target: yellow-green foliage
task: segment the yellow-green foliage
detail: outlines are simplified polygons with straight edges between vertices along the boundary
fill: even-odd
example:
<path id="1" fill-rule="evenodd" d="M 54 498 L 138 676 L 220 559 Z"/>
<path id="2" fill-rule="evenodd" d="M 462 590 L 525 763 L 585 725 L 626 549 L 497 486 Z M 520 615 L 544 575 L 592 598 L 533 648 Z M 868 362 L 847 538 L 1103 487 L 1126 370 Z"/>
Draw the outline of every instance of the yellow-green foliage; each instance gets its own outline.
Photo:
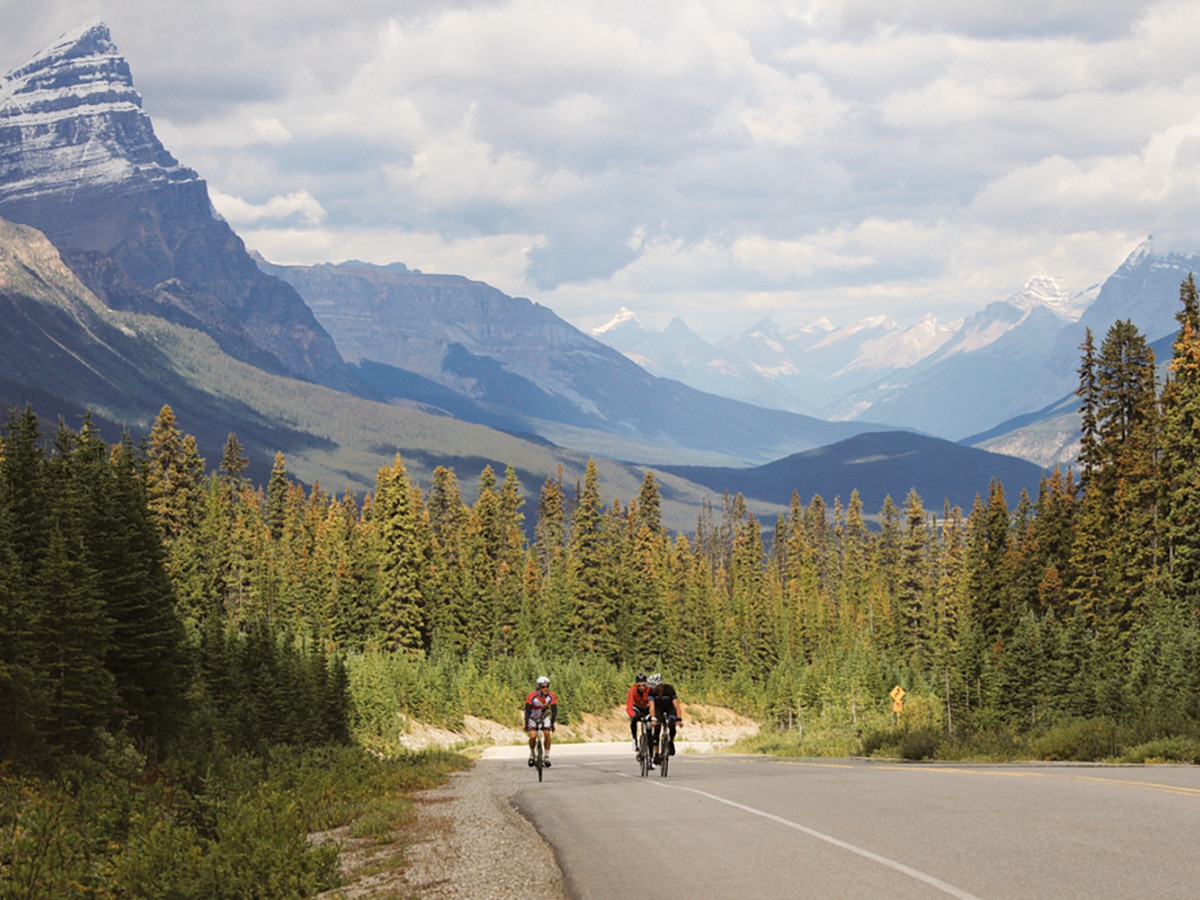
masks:
<path id="1" fill-rule="evenodd" d="M 373 837 L 402 818 L 404 793 L 438 783 L 448 771 L 466 765 L 462 757 L 441 753 L 412 754 L 398 760 L 382 760 L 354 748 L 274 749 L 265 757 L 208 758 L 196 772 L 103 770 L 90 765 L 68 780 L 45 782 L 0 776 L 0 896 L 8 900 L 91 896 L 188 900 L 282 900 L 313 895 L 337 885 L 337 843 L 311 846 L 306 835 L 362 818 L 372 823 Z"/>

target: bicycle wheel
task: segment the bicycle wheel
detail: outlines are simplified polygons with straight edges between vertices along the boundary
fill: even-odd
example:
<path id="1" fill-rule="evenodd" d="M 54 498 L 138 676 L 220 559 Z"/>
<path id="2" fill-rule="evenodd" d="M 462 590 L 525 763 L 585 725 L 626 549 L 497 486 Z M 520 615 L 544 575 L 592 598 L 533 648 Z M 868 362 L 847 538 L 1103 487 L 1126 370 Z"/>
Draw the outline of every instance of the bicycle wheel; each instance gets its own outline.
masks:
<path id="1" fill-rule="evenodd" d="M 652 749 L 650 745 L 649 730 L 645 722 L 642 722 L 639 735 L 639 759 L 641 776 L 644 777 L 648 775 L 652 754 Z"/>
<path id="2" fill-rule="evenodd" d="M 539 782 L 543 780 L 544 759 L 543 748 L 540 730 L 537 736 L 537 741 L 535 747 L 535 765 Z"/>
<path id="3" fill-rule="evenodd" d="M 670 738 L 669 733 L 669 725 L 664 723 L 661 731 L 660 748 L 660 777 L 667 777 L 669 761 Z"/>

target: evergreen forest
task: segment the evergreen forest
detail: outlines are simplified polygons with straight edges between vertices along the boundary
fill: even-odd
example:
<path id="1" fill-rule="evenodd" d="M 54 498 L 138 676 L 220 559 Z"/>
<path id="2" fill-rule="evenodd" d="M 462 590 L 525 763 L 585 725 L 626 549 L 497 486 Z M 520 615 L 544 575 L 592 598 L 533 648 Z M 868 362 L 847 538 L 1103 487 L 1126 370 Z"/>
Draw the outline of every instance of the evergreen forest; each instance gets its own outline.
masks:
<path id="1" fill-rule="evenodd" d="M 763 723 L 758 749 L 797 753 L 1194 760 L 1200 746 L 1200 306 L 1191 277 L 1180 288 L 1179 330 L 1164 378 L 1146 340 L 1129 321 L 1116 322 L 1098 344 L 1089 330 L 1079 352 L 1081 439 L 1077 468 L 1046 473 L 1037 495 L 1007 496 L 999 480 L 982 489 L 971 510 L 928 505 L 915 491 L 868 512 L 858 498 L 793 497 L 790 511 L 773 522 L 758 522 L 739 495 L 702 510 L 693 533 L 669 534 L 661 523 L 659 486 L 649 470 L 636 497 L 606 497 L 593 463 L 574 485 L 555 477 L 527 492 L 513 471 L 481 471 L 468 505 L 453 469 L 438 468 L 424 488 L 411 479 L 399 454 L 380 468 L 373 491 L 363 497 L 295 484 L 280 453 L 265 486 L 249 482 L 245 450 L 231 433 L 218 466 L 210 466 L 166 405 L 147 435 L 108 445 L 89 420 L 45 434 L 31 410 L 13 411 L 3 432 L 0 474 L 0 896 L 38 896 L 47 874 L 28 863 L 31 833 L 82 868 L 68 870 L 84 886 L 120 876 L 128 896 L 189 896 L 163 888 L 162 871 L 189 866 L 196 885 L 235 869 L 232 835 L 281 796 L 256 793 L 306 776 L 327 797 L 332 779 L 351 770 L 358 785 L 383 777 L 368 759 L 406 760 L 402 739 L 409 719 L 455 727 L 469 714 L 513 724 L 534 676 L 551 675 L 564 720 L 615 708 L 636 671 L 662 671 L 689 701 L 726 705 Z M 268 896 L 304 896 L 336 879 L 328 856 L 297 844 L 279 867 L 293 879 Z M 92 786 L 122 784 L 112 822 L 74 831 L 62 823 L 96 816 Z M 350 814 L 314 803 L 289 813 L 306 830 Z M 155 857 L 137 842 L 139 827 L 157 829 L 156 853 L 176 852 L 175 862 Z M 899 684 L 908 694 L 896 707 L 888 693 Z"/>

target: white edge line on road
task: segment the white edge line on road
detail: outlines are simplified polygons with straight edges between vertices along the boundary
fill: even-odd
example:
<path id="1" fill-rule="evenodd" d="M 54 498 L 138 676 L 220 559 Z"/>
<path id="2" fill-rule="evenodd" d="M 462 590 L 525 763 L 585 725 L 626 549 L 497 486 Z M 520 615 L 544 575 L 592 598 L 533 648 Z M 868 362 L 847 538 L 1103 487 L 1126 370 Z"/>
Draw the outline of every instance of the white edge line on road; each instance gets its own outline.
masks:
<path id="1" fill-rule="evenodd" d="M 893 869 L 918 880 L 961 900 L 981 900 L 978 897 L 911 867 L 786 819 L 698 789 L 666 784 L 659 781 L 651 781 L 652 786 L 690 792 L 778 823 Z"/>

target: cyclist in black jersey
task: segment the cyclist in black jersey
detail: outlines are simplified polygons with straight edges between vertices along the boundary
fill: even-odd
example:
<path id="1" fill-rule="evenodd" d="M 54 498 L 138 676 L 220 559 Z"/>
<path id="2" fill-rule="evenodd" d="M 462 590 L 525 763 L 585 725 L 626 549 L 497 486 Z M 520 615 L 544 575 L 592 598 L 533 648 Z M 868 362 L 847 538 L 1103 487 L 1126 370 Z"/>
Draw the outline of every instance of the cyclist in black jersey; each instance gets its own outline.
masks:
<path id="1" fill-rule="evenodd" d="M 668 727 L 670 756 L 675 754 L 674 741 L 677 727 L 683 727 L 681 702 L 673 685 L 663 683 L 661 673 L 655 673 L 649 676 L 648 682 L 650 690 L 650 713 L 654 745 L 658 746 L 662 726 L 665 721 Z M 654 762 L 657 766 L 661 761 L 656 754 Z"/>

